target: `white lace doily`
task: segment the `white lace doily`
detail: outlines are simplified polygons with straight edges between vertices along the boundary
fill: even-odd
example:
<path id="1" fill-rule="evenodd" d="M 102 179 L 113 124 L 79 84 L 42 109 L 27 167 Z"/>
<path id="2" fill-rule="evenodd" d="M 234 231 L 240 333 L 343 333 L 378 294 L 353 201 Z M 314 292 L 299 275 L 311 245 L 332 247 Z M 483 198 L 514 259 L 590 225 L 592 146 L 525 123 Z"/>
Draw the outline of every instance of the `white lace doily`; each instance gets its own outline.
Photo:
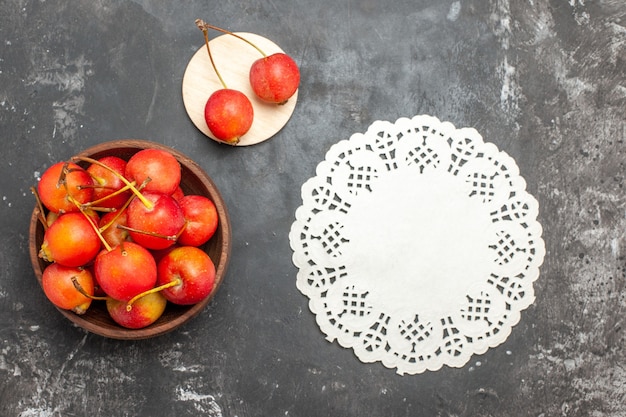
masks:
<path id="1" fill-rule="evenodd" d="M 375 121 L 365 134 L 358 133 L 333 145 L 317 168 L 316 175 L 302 186 L 303 204 L 297 209 L 289 237 L 297 273 L 297 288 L 310 299 L 309 306 L 326 338 L 352 350 L 363 363 L 379 361 L 401 374 L 414 374 L 447 366 L 463 367 L 472 356 L 504 342 L 520 318 L 520 312 L 534 302 L 533 282 L 538 278 L 545 251 L 541 226 L 537 221 L 538 203 L 528 192 L 514 160 L 491 143 L 485 143 L 477 131 L 470 128 L 457 129 L 451 124 L 430 116 L 419 115 L 394 122 Z"/>

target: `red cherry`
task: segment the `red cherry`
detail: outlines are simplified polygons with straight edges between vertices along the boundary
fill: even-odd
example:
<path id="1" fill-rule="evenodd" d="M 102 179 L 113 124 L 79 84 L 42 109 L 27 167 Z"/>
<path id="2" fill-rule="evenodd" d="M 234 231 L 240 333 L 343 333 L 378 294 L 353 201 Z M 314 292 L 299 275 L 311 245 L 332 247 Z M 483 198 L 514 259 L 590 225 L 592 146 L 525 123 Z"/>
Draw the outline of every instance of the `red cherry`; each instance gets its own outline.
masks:
<path id="1" fill-rule="evenodd" d="M 110 247 L 114 247 L 130 239 L 128 230 L 124 229 L 123 226 L 127 226 L 127 211 L 115 212 L 110 212 L 103 215 L 98 224 L 101 231 L 102 238 L 107 242 Z"/>
<path id="2" fill-rule="evenodd" d="M 127 208 L 127 224 L 130 229 L 130 236 L 133 241 L 149 249 L 163 249 L 173 245 L 177 236 L 185 224 L 185 219 L 181 207 L 171 195 L 152 192 L 143 192 L 145 199 L 152 203 L 152 207 L 148 209 L 140 199 L 134 199 Z"/>
<path id="3" fill-rule="evenodd" d="M 37 186 L 38 195 L 43 205 L 51 211 L 56 212 L 77 212 L 79 209 L 73 200 L 80 204 L 86 203 L 92 200 L 93 192 L 93 182 L 91 176 L 82 168 L 74 163 L 58 162 L 47 169 L 43 174 Z M 64 179 L 65 186 L 59 181 Z"/>
<path id="4" fill-rule="evenodd" d="M 252 125 L 254 114 L 252 104 L 245 94 L 237 90 L 224 88 L 215 91 L 209 98 L 206 103 L 204 111 L 205 120 L 210 131 L 218 139 L 230 144 L 236 144 L 243 135 L 247 133 Z"/>
<path id="5" fill-rule="evenodd" d="M 171 194 L 174 199 L 179 202 L 184 196 L 185 195 L 184 192 L 180 186 Z"/>
<path id="6" fill-rule="evenodd" d="M 218 214 L 214 202 L 205 196 L 197 195 L 186 195 L 179 202 L 185 218 L 187 226 L 178 238 L 179 245 L 195 246 L 199 246 L 207 242 L 214 234 L 218 226 Z"/>
<path id="7" fill-rule="evenodd" d="M 143 190 L 171 194 L 176 190 L 180 183 L 181 177 L 181 170 L 180 163 L 171 153 L 164 150 L 156 149 L 143 149 L 135 154 L 128 160 L 125 171 L 126 178 L 130 181 L 135 181 L 138 187 L 148 178 L 150 179 Z"/>
<path id="8" fill-rule="evenodd" d="M 162 290 L 163 295 L 172 303 L 182 305 L 187 305 L 194 304 L 206 298 L 212 291 L 214 287 L 216 272 L 214 264 L 208 254 L 198 248 L 191 246 L 182 246 L 173 250 L 166 255 L 159 261 L 157 269 L 157 285 L 160 286 L 179 281 L 177 285 Z"/>
<path id="9" fill-rule="evenodd" d="M 103 200 L 97 203 L 97 206 L 111 208 L 119 208 L 124 205 L 131 195 L 131 191 L 126 191 L 109 198 L 109 196 L 125 186 L 119 176 L 124 175 L 126 166 L 126 161 L 116 156 L 105 156 L 98 161 L 110 168 L 110 170 L 99 164 L 92 164 L 87 168 L 87 172 L 91 175 L 94 181 L 93 201 Z"/>
<path id="10" fill-rule="evenodd" d="M 259 59 L 253 63 L 250 69 L 249 76 L 251 86 L 254 92 L 261 100 L 272 103 L 283 104 L 294 95 L 298 87 L 300 80 L 300 73 L 297 65 L 291 57 L 284 53 L 276 53 Z"/>
<path id="11" fill-rule="evenodd" d="M 94 268 L 95 277 L 98 284 L 107 295 L 118 300 L 128 301 L 137 295 L 154 287 L 157 278 L 156 263 L 151 253 L 143 247 L 133 242 L 125 242 L 109 251 L 104 250 L 99 253 L 95 259 Z"/>

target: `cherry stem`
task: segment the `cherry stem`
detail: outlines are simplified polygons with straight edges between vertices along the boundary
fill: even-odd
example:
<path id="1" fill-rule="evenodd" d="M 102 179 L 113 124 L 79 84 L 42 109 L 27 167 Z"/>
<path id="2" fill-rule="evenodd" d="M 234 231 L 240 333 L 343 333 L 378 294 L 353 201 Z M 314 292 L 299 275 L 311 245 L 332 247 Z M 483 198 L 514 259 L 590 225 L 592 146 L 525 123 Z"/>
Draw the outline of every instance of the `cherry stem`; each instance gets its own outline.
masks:
<path id="1" fill-rule="evenodd" d="M 237 34 L 222 28 L 209 24 L 205 22 L 200 19 L 196 19 L 196 24 L 204 31 L 207 29 L 212 29 L 232 36 L 238 39 L 243 41 L 257 50 L 263 57 L 267 57 L 266 53 L 255 44 L 247 39 Z"/>
<path id="2" fill-rule="evenodd" d="M 117 225 L 118 228 L 132 232 L 138 233 L 150 236 L 164 239 L 172 241 L 176 241 L 179 235 L 178 233 L 175 235 L 165 235 L 150 231 L 146 231 L 133 228 L 128 226 L 122 225 Z"/>
<path id="3" fill-rule="evenodd" d="M 97 206 L 88 206 L 88 208 L 94 211 L 99 212 L 107 213 L 111 212 L 115 212 L 118 210 L 114 208 L 113 208 Z"/>
<path id="4" fill-rule="evenodd" d="M 211 63 L 216 74 L 224 89 L 228 88 L 226 84 L 220 74 L 213 59 L 209 44 L 208 31 L 207 27 L 204 26 L 206 25 L 201 19 L 197 19 L 195 22 L 199 29 L 203 32 L 205 43 Z"/>
<path id="5" fill-rule="evenodd" d="M 180 278 L 176 278 L 175 280 L 157 287 L 151 289 L 141 293 L 129 300 L 126 307 L 127 311 L 132 311 L 132 304 L 139 299 L 147 295 L 158 292 L 165 289 L 182 284 L 182 280 Z"/>
<path id="6" fill-rule="evenodd" d="M 187 227 L 189 223 L 189 222 L 187 219 L 179 231 L 176 235 L 176 239 L 178 240 L 178 239 L 182 234 Z"/>
<path id="7" fill-rule="evenodd" d="M 90 207 L 95 206 L 107 200 L 125 192 L 131 189 L 131 186 L 135 186 L 137 182 L 133 181 L 130 184 L 118 189 L 111 187 L 105 187 L 98 185 L 82 186 L 78 187 L 81 189 L 90 188 L 98 188 L 115 190 L 109 194 L 97 200 L 92 201 L 83 204 L 83 207 Z"/>
<path id="8" fill-rule="evenodd" d="M 37 190 L 36 187 L 32 186 L 33 187 L 30 187 L 31 192 L 34 194 L 37 204 L 39 212 L 38 214 L 39 220 L 42 224 L 44 230 L 45 232 L 48 228 L 48 224 L 44 214 L 45 213 L 44 208 Z"/>
<path id="9" fill-rule="evenodd" d="M 79 156 L 74 158 L 75 159 L 95 164 L 104 168 L 110 171 L 120 179 L 125 185 L 129 187 L 132 192 L 142 201 L 146 208 L 151 209 L 153 208 L 153 203 L 144 197 L 134 184 L 129 181 L 122 175 L 113 169 L 99 161 L 89 157 L 83 157 Z"/>
<path id="10" fill-rule="evenodd" d="M 108 297 L 100 297 L 92 295 L 91 295 L 84 290 L 78 281 L 76 277 L 77 276 L 72 276 L 71 279 L 73 284 L 77 291 L 78 291 L 84 296 L 93 300 L 107 300 L 110 298 Z"/>
<path id="11" fill-rule="evenodd" d="M 66 163 L 63 168 L 58 184 L 63 186 L 67 194 L 68 200 L 74 204 L 82 215 L 86 218 L 92 228 L 107 251 L 111 251 L 112 249 L 106 240 L 105 240 L 100 231 L 97 224 L 95 224 L 93 219 L 86 213 L 81 203 L 74 198 L 70 193 L 66 181 L 66 175 L 69 171 L 67 168 L 68 163 Z"/>
<path id="12" fill-rule="evenodd" d="M 127 201 L 126 201 L 124 205 L 120 208 L 115 216 L 107 223 L 99 228 L 100 231 L 103 232 L 107 229 L 123 214 L 126 209 L 130 204 L 135 197 L 133 194 Z"/>
<path id="13" fill-rule="evenodd" d="M 80 203 L 78 202 L 68 194 L 68 197 L 74 204 L 79 210 L 81 214 L 85 217 L 107 251 L 110 252 L 112 249 L 106 240 L 102 235 L 97 224 L 95 224 L 94 220 L 88 215 L 82 207 Z"/>
<path id="14" fill-rule="evenodd" d="M 66 186 L 66 175 L 70 172 L 68 167 L 70 162 L 66 161 L 63 166 L 60 172 L 59 177 L 59 178 L 56 185 L 57 189 L 61 187 L 62 186 Z"/>

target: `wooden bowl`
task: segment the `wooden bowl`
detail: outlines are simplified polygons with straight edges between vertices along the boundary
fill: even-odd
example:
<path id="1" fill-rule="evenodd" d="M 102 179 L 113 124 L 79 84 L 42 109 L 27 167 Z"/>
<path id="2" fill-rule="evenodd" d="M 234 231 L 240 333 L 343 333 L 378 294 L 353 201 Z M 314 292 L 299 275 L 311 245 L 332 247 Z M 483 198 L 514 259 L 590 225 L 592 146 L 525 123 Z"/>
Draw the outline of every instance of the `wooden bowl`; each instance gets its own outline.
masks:
<path id="1" fill-rule="evenodd" d="M 96 145 L 81 152 L 76 156 L 86 156 L 96 159 L 111 155 L 127 160 L 138 151 L 147 148 L 163 149 L 172 153 L 180 163 L 182 168 L 181 187 L 186 194 L 197 194 L 206 196 L 214 202 L 219 216 L 219 224 L 215 235 L 201 248 L 210 256 L 216 266 L 216 276 L 214 289 L 208 298 L 194 305 L 188 306 L 180 306 L 169 303 L 163 315 L 153 325 L 140 329 L 129 329 L 119 326 L 110 318 L 104 301 L 93 301 L 86 314 L 79 315 L 67 310 L 58 309 L 63 315 L 78 326 L 91 332 L 109 338 L 131 340 L 151 338 L 172 331 L 199 314 L 215 295 L 225 276 L 231 252 L 231 227 L 227 209 L 218 189 L 206 173 L 190 158 L 173 149 L 151 141 L 130 139 L 112 141 Z M 40 221 L 40 211 L 36 204 L 31 217 L 29 235 L 29 246 L 31 262 L 36 276 L 41 286 L 43 270 L 49 264 L 38 257 L 44 234 L 44 228 Z"/>

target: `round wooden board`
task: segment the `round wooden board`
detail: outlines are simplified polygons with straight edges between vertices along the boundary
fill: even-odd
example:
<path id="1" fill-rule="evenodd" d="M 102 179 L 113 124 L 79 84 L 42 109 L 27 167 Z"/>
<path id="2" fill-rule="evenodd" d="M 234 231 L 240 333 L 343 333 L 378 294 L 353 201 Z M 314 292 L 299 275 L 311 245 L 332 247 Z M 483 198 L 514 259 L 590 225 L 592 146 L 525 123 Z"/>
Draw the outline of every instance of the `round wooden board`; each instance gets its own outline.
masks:
<path id="1" fill-rule="evenodd" d="M 249 70 L 253 62 L 262 57 L 259 51 L 240 39 L 230 35 L 224 34 L 209 41 L 212 56 L 217 67 L 228 88 L 236 89 L 244 93 L 251 101 L 254 112 L 254 119 L 250 130 L 242 137 L 236 146 L 246 146 L 259 143 L 270 138 L 283 128 L 290 118 L 294 110 L 297 101 L 298 91 L 283 105 L 265 103 L 256 97 L 249 83 Z M 217 139 L 209 130 L 204 117 L 204 107 L 210 95 L 215 91 L 223 87 L 213 68 L 205 44 L 194 55 L 190 61 L 184 73 L 182 85 L 182 95 L 185 108 L 194 125 L 207 136 L 220 143 L 226 143 Z M 283 52 L 281 48 L 270 40 L 252 33 L 237 32 L 237 34 L 258 46 L 267 55 L 279 52 Z"/>

